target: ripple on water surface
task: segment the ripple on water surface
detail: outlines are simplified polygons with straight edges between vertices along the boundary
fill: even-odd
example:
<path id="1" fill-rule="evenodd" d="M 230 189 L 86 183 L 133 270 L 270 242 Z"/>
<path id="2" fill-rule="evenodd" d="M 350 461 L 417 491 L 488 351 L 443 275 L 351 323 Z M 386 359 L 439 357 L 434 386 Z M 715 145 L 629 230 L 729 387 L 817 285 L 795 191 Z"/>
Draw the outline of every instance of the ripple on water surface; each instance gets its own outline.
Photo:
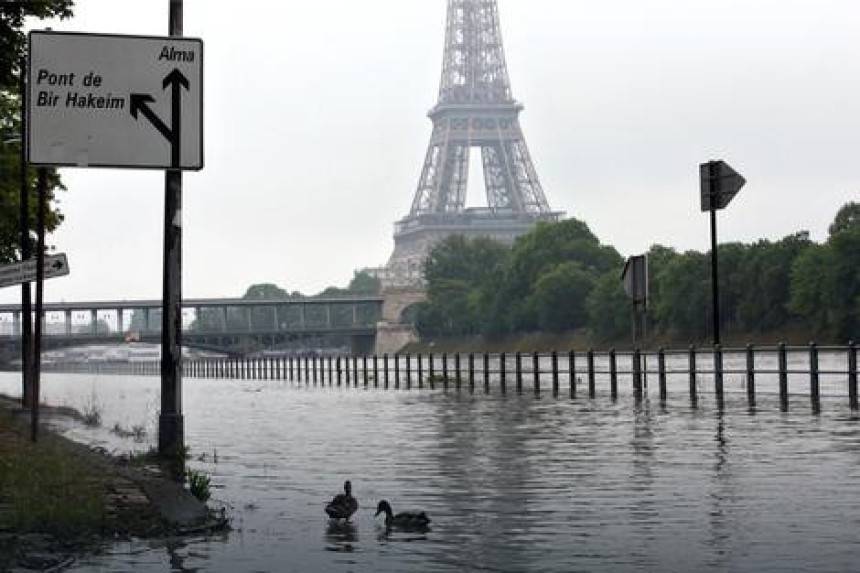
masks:
<path id="1" fill-rule="evenodd" d="M 808 405 L 783 414 L 766 401 L 752 414 L 738 400 L 721 416 L 704 397 L 697 411 L 680 399 L 663 407 L 654 401 L 563 399 L 434 392 L 395 392 L 296 387 L 283 382 L 190 380 L 185 381 L 186 436 L 193 453 L 192 467 L 212 473 L 216 499 L 228 505 L 234 518 L 234 532 L 213 538 L 124 543 L 80 563 L 76 571 L 559 571 L 849 571 L 860 557 L 859 521 L 853 503 L 860 498 L 860 426 L 842 402 L 825 403 L 821 415 L 810 414 Z M 142 424 L 154 429 L 159 395 L 157 379 L 47 375 L 43 387 L 48 402 L 82 407 L 94 400 L 103 408 L 104 426 Z M 421 509 L 432 515 L 432 530 L 426 533 L 386 532 L 372 513 L 382 497 L 398 510 Z M 335 526 L 326 519 L 322 507 L 348 477 L 362 506 L 349 526 Z M 69 435 L 117 450 L 135 447 L 107 431 L 66 426 Z M 1 374 L 0 392 L 16 393 L 18 377 Z"/>

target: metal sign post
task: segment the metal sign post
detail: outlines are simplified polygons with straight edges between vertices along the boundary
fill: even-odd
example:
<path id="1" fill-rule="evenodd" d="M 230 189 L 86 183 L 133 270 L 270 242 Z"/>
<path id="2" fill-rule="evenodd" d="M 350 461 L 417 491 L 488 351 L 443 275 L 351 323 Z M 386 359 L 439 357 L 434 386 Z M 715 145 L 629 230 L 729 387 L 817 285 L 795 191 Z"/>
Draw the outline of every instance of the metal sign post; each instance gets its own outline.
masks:
<path id="1" fill-rule="evenodd" d="M 747 181 L 726 163 L 722 161 L 712 161 L 700 165 L 701 199 L 702 212 L 710 212 L 711 230 L 711 255 L 713 334 L 713 342 L 715 346 L 721 345 L 720 321 L 720 309 L 718 267 L 717 210 L 725 209 Z"/>
<path id="2" fill-rule="evenodd" d="M 21 262 L 30 261 L 31 255 L 29 213 L 29 194 L 30 188 L 26 147 L 27 135 L 27 105 L 26 88 L 27 62 L 26 58 L 22 58 L 20 64 L 21 131 L 21 150 L 20 167 L 21 171 L 20 208 L 19 216 L 20 222 Z M 22 282 L 21 301 L 22 316 L 21 328 L 22 388 L 22 409 L 30 408 L 32 403 L 33 375 L 32 365 L 33 361 L 32 314 L 31 288 L 29 282 Z"/>
<path id="3" fill-rule="evenodd" d="M 182 203 L 182 171 L 169 169 L 165 173 L 165 193 L 163 277 L 162 340 L 161 375 L 162 381 L 161 413 L 159 419 L 159 453 L 169 456 L 178 454 L 184 445 L 184 421 L 182 413 L 181 333 L 182 311 L 181 307 L 182 237 L 181 207 Z M 169 0 L 169 33 L 171 37 L 178 37 L 183 35 L 183 0 Z M 174 139 L 171 152 L 173 167 L 178 166 L 181 158 L 177 155 L 180 144 L 178 128 L 180 124 L 177 107 L 179 84 L 173 83 L 173 115 L 172 119 Z"/>
<path id="4" fill-rule="evenodd" d="M 181 335 L 182 171 L 203 169 L 203 44 L 201 40 L 183 37 L 183 0 L 169 0 L 169 37 L 155 37 L 34 31 L 29 34 L 30 56 L 27 122 L 27 158 L 31 165 L 62 167 L 119 167 L 165 170 L 162 356 L 161 368 L 162 396 L 159 423 L 159 452 L 172 456 L 182 451 L 184 440 L 181 391 Z"/>
<path id="5" fill-rule="evenodd" d="M 41 358 L 41 346 L 43 319 L 43 307 L 45 251 L 45 223 L 47 207 L 47 169 L 41 166 L 38 170 L 37 183 L 38 205 L 37 232 L 36 274 L 36 290 L 35 313 L 33 372 L 32 382 L 31 425 L 31 440 L 36 443 L 38 437 L 38 429 L 40 390 Z"/>

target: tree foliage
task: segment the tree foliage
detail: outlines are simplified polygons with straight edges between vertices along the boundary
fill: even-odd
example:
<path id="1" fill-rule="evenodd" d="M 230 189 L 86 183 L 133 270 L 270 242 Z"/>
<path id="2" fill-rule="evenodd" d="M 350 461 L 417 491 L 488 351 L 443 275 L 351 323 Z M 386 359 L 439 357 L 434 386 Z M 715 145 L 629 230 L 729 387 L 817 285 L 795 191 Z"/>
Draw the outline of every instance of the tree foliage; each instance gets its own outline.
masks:
<path id="1" fill-rule="evenodd" d="M 20 64 L 26 48 L 25 22 L 29 18 L 43 19 L 55 17 L 67 18 L 72 15 L 73 0 L 13 0 L 0 3 L 0 264 L 20 260 L 21 252 L 20 219 L 21 177 L 20 148 L 22 144 L 20 140 L 21 126 L 19 77 L 22 71 Z M 47 232 L 51 232 L 62 222 L 63 217 L 56 205 L 55 192 L 64 188 L 55 170 L 49 170 L 47 199 L 51 205 L 46 221 Z M 37 200 L 35 192 L 36 171 L 30 168 L 27 176 L 29 195 L 28 229 L 34 229 L 37 210 Z"/>
<path id="2" fill-rule="evenodd" d="M 420 309 L 419 331 L 425 335 L 440 336 L 479 333 L 493 335 L 539 331 L 587 330 L 598 340 L 624 339 L 631 331 L 631 302 L 624 292 L 619 278 L 624 261 L 614 248 L 602 245 L 584 223 L 574 219 L 556 224 L 540 226 L 508 248 L 488 242 L 451 237 L 433 250 L 425 268 L 429 301 Z M 787 327 L 806 328 L 813 337 L 844 342 L 860 334 L 860 205 L 851 202 L 839 210 L 830 229 L 831 236 L 825 244 L 814 243 L 804 231 L 776 241 L 762 240 L 752 244 L 731 243 L 719 246 L 722 325 L 724 330 L 750 333 L 772 331 Z M 694 340 L 708 338 L 712 328 L 712 307 L 710 254 L 693 251 L 682 253 L 657 244 L 648 251 L 650 292 L 649 329 L 669 336 Z"/>

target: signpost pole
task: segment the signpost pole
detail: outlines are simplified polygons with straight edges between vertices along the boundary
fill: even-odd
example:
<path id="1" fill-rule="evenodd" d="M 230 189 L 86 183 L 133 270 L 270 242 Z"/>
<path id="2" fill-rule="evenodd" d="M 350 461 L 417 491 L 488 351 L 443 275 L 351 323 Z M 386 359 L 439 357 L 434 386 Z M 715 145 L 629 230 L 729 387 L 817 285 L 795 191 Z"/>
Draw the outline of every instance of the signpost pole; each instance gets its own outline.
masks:
<path id="1" fill-rule="evenodd" d="M 38 204 L 36 270 L 36 290 L 34 344 L 31 407 L 31 438 L 33 442 L 37 442 L 38 436 L 41 362 L 42 320 L 43 308 L 45 244 L 45 223 L 47 207 L 47 169 L 41 166 L 38 170 L 37 186 Z"/>
<path id="2" fill-rule="evenodd" d="M 20 209 L 19 214 L 20 222 L 21 262 L 31 259 L 31 249 L 29 225 L 29 174 L 26 150 L 27 141 L 26 124 L 27 101 L 26 86 L 27 60 L 23 57 L 20 62 L 21 131 L 20 158 Z M 22 283 L 21 300 L 22 320 L 21 325 L 22 391 L 22 408 L 27 409 L 31 407 L 33 370 L 32 369 L 33 356 L 32 325 L 32 311 L 31 288 L 29 282 Z"/>
<path id="3" fill-rule="evenodd" d="M 177 455 L 184 447 L 184 424 L 182 412 L 181 341 L 182 316 L 181 309 L 181 281 L 182 225 L 181 216 L 182 194 L 182 173 L 174 163 L 174 168 L 165 171 L 165 200 L 163 274 L 162 347 L 161 374 L 162 383 L 161 412 L 159 420 L 159 452 L 163 455 Z M 180 38 L 183 34 L 183 0 L 169 0 L 169 36 Z"/>
<path id="4" fill-rule="evenodd" d="M 720 191 L 719 166 L 718 162 L 711 162 L 709 165 L 711 237 L 711 267 L 713 327 L 713 344 L 716 346 L 721 344 L 720 327 L 720 312 L 718 270 L 717 212 L 717 203 Z"/>

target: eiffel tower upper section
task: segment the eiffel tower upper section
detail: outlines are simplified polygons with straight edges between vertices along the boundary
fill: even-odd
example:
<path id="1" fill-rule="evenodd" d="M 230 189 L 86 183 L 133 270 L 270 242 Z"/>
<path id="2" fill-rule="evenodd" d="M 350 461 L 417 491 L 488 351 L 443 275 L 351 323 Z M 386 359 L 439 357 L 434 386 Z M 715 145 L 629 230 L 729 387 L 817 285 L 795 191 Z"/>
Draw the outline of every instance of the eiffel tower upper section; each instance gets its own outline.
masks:
<path id="1" fill-rule="evenodd" d="M 434 246 L 449 236 L 487 237 L 510 245 L 518 237 L 531 231 L 539 221 L 559 221 L 565 214 L 551 211 L 531 159 L 519 122 L 519 115 L 524 107 L 513 98 L 502 41 L 497 0 L 448 0 L 447 26 L 443 70 L 438 104 L 428 113 L 434 127 L 410 214 L 395 224 L 395 248 L 386 267 L 374 271 L 386 287 L 422 285 L 424 262 Z M 465 208 L 471 148 L 480 148 L 487 201 L 487 208 Z"/>
<path id="2" fill-rule="evenodd" d="M 496 0 L 449 0 L 443 69 L 438 103 L 429 114 L 433 124 L 433 132 L 410 214 L 412 218 L 428 214 L 440 215 L 462 213 L 465 209 L 471 147 L 480 147 L 489 210 L 493 213 L 506 213 L 540 219 L 552 214 L 531 159 L 518 119 L 523 106 L 514 100 L 507 68 Z"/>

